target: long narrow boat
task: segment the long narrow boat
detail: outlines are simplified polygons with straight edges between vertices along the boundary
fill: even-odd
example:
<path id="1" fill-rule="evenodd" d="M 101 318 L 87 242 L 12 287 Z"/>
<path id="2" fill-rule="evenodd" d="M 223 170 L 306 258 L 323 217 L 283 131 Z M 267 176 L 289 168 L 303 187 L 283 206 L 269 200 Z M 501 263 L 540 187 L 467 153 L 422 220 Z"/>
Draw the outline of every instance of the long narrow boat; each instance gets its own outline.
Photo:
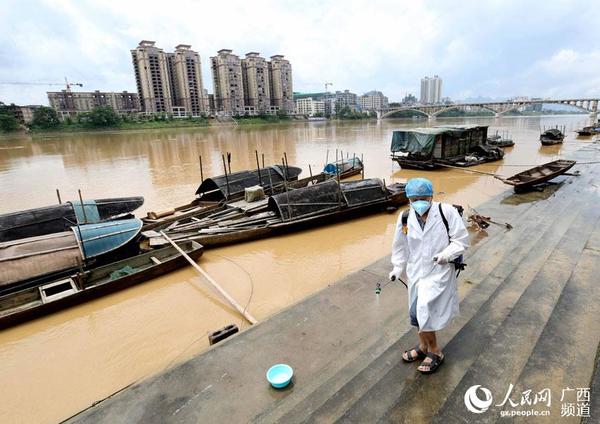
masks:
<path id="1" fill-rule="evenodd" d="M 543 132 L 540 136 L 540 140 L 542 145 L 550 145 L 559 144 L 563 142 L 565 136 L 563 132 L 556 128 L 552 128 Z"/>
<path id="2" fill-rule="evenodd" d="M 0 243 L 18 239 L 66 231 L 72 226 L 76 224 L 96 223 L 120 218 L 140 207 L 144 202 L 144 197 L 138 196 L 136 197 L 112 198 L 92 200 L 84 200 L 82 205 L 80 201 L 71 201 L 60 204 L 4 214 L 0 215 Z"/>
<path id="3" fill-rule="evenodd" d="M 569 160 L 557 160 L 530 169 L 517 174 L 509 178 L 501 179 L 505 184 L 513 185 L 515 192 L 523 192 L 531 189 L 535 186 L 546 182 L 560 175 L 565 173 L 575 165 L 577 161 Z"/>
<path id="4" fill-rule="evenodd" d="M 67 276 L 49 281 L 42 285 L 27 288 L 7 294 L 0 295 L 0 329 L 78 304 L 103 295 L 135 285 L 175 270 L 187 264 L 186 260 L 172 245 L 130 258 L 115 262 L 87 271 L 74 273 Z M 203 247 L 195 241 L 179 242 L 179 247 L 195 261 L 203 254 Z"/>
<path id="5" fill-rule="evenodd" d="M 234 208 L 209 215 L 197 221 L 182 223 L 165 231 L 175 241 L 194 240 L 206 247 L 238 243 L 300 230 L 306 228 L 354 218 L 388 209 L 394 209 L 407 202 L 403 184 L 396 184 L 385 187 L 380 179 L 368 179 L 339 183 L 332 179 L 319 184 L 284 192 L 270 197 L 262 207 L 251 210 L 240 208 Z M 162 241 L 157 237 L 157 242 Z"/>
<path id="6" fill-rule="evenodd" d="M 137 219 L 129 219 L 100 223 L 75 226 L 68 231 L 50 234 L 0 243 L 0 291 L 10 286 L 39 278 L 46 275 L 77 269 L 95 262 L 99 259 L 112 253 L 126 248 L 137 236 L 140 231 L 142 223 Z"/>

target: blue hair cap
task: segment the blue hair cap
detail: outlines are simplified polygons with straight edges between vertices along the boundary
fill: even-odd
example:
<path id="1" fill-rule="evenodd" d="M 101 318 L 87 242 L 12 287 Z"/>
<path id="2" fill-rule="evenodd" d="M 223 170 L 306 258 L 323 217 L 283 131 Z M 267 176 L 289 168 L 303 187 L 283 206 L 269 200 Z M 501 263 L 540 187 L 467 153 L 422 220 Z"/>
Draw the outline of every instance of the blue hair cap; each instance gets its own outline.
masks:
<path id="1" fill-rule="evenodd" d="M 433 186 L 431 181 L 425 178 L 411 178 L 407 183 L 405 188 L 407 197 L 433 196 Z"/>

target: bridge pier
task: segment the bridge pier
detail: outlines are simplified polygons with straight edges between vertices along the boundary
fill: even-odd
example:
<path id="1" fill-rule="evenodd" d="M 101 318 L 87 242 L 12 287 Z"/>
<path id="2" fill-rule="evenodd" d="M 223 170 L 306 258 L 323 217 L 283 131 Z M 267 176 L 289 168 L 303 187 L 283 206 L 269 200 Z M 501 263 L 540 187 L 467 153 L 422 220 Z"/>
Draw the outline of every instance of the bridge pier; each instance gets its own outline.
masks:
<path id="1" fill-rule="evenodd" d="M 428 121 L 436 121 L 437 118 L 436 115 L 428 115 Z"/>

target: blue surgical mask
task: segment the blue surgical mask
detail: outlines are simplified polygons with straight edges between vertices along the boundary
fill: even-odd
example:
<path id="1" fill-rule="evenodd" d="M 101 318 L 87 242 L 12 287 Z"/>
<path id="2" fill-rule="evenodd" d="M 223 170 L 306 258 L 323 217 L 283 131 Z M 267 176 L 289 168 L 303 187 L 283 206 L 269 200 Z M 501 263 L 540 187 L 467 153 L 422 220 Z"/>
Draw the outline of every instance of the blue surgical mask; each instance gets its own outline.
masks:
<path id="1" fill-rule="evenodd" d="M 415 212 L 417 213 L 421 216 L 426 213 L 429 209 L 431 205 L 432 204 L 428 201 L 424 200 L 417 200 L 410 203 Z"/>

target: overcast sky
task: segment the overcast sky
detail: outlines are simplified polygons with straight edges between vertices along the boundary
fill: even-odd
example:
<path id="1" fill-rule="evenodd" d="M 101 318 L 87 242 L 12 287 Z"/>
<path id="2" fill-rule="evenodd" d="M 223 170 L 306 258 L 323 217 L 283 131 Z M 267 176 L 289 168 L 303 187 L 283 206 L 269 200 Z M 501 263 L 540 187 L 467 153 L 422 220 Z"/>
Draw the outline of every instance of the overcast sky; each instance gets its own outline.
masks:
<path id="1" fill-rule="evenodd" d="M 331 82 L 333 90 L 349 89 L 360 94 L 371 89 L 382 90 L 392 101 L 399 100 L 408 92 L 418 96 L 421 76 L 437 74 L 443 78 L 443 96 L 459 99 L 480 96 L 498 98 L 518 95 L 551 97 L 600 96 L 600 1 L 554 0 L 531 1 L 523 0 L 436 1 L 402 0 L 287 1 L 235 0 L 207 1 L 48 0 L 44 1 L 0 0 L 0 82 L 61 82 L 65 77 L 84 84 L 84 90 L 136 91 L 130 52 L 141 39 L 153 40 L 168 52 L 179 43 L 190 44 L 201 55 L 205 87 L 212 92 L 209 58 L 222 48 L 228 48 L 242 56 L 249 51 L 258 51 L 265 57 L 283 53 L 293 64 L 294 91 L 322 91 L 324 82 Z M 62 87 L 0 85 L 0 102 L 23 104 L 47 104 L 46 91 Z"/>

